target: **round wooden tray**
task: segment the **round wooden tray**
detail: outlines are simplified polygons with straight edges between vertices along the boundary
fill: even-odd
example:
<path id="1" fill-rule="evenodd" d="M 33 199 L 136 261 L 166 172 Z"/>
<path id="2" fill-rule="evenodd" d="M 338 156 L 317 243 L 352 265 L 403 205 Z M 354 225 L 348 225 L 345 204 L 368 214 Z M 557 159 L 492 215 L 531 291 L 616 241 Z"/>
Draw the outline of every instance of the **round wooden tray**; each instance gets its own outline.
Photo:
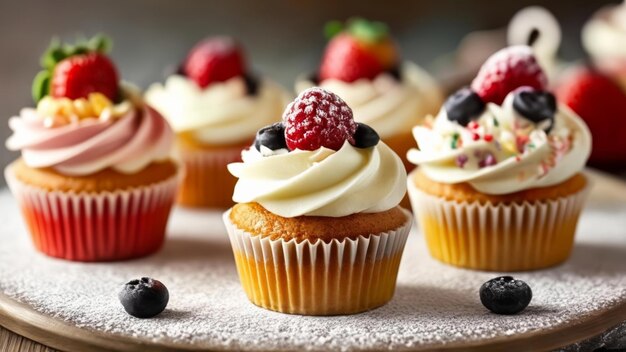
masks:
<path id="1" fill-rule="evenodd" d="M 534 299 L 527 310 L 517 316 L 498 316 L 487 312 L 480 304 L 477 293 L 479 284 L 498 274 L 456 269 L 436 262 L 429 257 L 421 236 L 411 233 L 401 267 L 396 296 L 387 306 L 358 315 L 334 317 L 302 317 L 265 311 L 250 304 L 240 289 L 232 256 L 218 213 L 177 209 L 173 215 L 167 243 L 161 252 L 151 257 L 122 263 L 102 264 L 71 263 L 43 257 L 32 249 L 13 200 L 6 190 L 0 193 L 0 299 L 0 326 L 53 348 L 75 351 L 145 351 L 256 349 L 378 349 L 487 351 L 494 350 L 550 350 L 593 337 L 626 320 L 626 220 L 623 216 L 626 198 L 626 184 L 595 172 L 589 172 L 595 186 L 581 222 L 575 249 L 570 260 L 564 265 L 547 270 L 515 274 L 533 286 Z M 140 320 L 127 316 L 117 301 L 116 293 L 123 281 L 146 275 L 161 279 L 170 289 L 171 299 L 167 310 L 156 319 Z"/>

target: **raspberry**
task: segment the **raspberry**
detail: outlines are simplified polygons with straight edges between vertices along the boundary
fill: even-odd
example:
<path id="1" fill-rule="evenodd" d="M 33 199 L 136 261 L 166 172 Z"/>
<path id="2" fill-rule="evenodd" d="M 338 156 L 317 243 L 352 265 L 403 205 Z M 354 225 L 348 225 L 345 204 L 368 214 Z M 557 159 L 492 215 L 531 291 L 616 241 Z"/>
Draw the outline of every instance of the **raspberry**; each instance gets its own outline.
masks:
<path id="1" fill-rule="evenodd" d="M 476 77 L 471 84 L 472 89 L 481 97 L 484 102 L 490 102 L 498 104 L 502 104 L 507 94 L 517 88 L 523 86 L 529 86 L 538 90 L 545 90 L 547 85 L 547 77 L 540 66 L 535 59 L 532 49 L 528 46 L 519 45 L 505 48 L 495 53 L 484 63 Z"/>
<path id="2" fill-rule="evenodd" d="M 337 95 L 321 88 L 315 87 L 303 91 L 286 109 L 283 115 L 283 119 L 285 123 L 285 134 L 287 146 L 291 150 L 297 149 L 313 151 L 323 147 L 335 150 L 339 150 L 346 140 L 354 145 L 354 136 L 357 126 L 353 118 L 353 113 L 350 107 Z"/>

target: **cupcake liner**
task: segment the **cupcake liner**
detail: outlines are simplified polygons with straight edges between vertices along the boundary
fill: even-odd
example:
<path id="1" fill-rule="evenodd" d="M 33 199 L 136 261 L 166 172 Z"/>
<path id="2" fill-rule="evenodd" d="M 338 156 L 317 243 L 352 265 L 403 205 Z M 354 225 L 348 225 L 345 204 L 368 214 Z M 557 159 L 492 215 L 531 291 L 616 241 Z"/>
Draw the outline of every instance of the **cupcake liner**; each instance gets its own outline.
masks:
<path id="1" fill-rule="evenodd" d="M 408 189 L 414 212 L 431 254 L 435 258 L 445 263 L 464 268 L 492 271 L 519 271 L 540 269 L 556 265 L 566 260 L 569 256 L 572 248 L 578 220 L 590 188 L 589 183 L 584 189 L 565 197 L 529 202 L 502 204 L 451 201 L 425 193 L 417 188 L 409 178 Z"/>
<path id="2" fill-rule="evenodd" d="M 326 315 L 349 314 L 365 311 L 385 304 L 392 298 L 402 254 L 412 223 L 412 217 L 408 211 L 403 210 L 408 219 L 404 225 L 399 228 L 378 234 L 360 236 L 356 239 L 333 240 L 328 243 L 320 240 L 314 242 L 307 240 L 303 241 L 276 239 L 254 235 L 236 227 L 229 219 L 230 210 L 226 212 L 223 217 L 230 239 L 238 271 L 243 288 L 252 303 L 268 309 L 285 313 L 309 315 Z"/>
<path id="3" fill-rule="evenodd" d="M 47 255 L 73 261 L 114 261 L 141 257 L 157 251 L 163 244 L 168 217 L 175 197 L 179 176 L 174 176 L 155 184 L 131 189 L 100 193 L 49 191 L 26 184 L 17 179 L 8 166 L 5 170 L 5 178 L 20 207 L 36 249 Z"/>
<path id="4" fill-rule="evenodd" d="M 178 150 L 178 154 L 186 169 L 186 173 L 181 184 L 177 198 L 177 203 L 185 206 L 194 207 L 227 208 L 233 205 L 232 196 L 237 179 L 228 172 L 227 167 L 228 164 L 241 161 L 241 153 L 244 147 L 240 146 L 232 148 L 208 151 L 204 150 Z"/>

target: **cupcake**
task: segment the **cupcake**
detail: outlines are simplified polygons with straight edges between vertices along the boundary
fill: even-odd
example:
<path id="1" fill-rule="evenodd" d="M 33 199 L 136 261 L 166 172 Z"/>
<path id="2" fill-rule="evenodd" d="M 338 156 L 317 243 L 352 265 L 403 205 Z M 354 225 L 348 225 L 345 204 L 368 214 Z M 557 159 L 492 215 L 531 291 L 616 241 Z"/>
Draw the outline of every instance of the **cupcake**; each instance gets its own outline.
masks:
<path id="1" fill-rule="evenodd" d="M 6 144 L 11 151 L 21 151 L 21 157 L 5 169 L 6 180 L 20 207 L 36 248 L 49 256 L 76 261 L 110 261 L 141 257 L 157 251 L 163 243 L 167 221 L 175 196 L 178 181 L 179 167 L 169 156 L 174 134 L 165 120 L 154 110 L 143 102 L 139 93 L 131 87 L 120 84 L 116 68 L 105 53 L 110 44 L 104 37 L 96 37 L 88 41 L 72 46 L 54 42 L 42 58 L 44 68 L 35 79 L 32 89 L 37 108 L 23 108 L 19 115 L 10 119 L 9 125 L 13 132 Z"/>
<path id="2" fill-rule="evenodd" d="M 413 140 L 410 132 L 412 127 L 423 120 L 427 115 L 436 113 L 443 100 L 442 94 L 435 80 L 421 68 L 408 61 L 402 62 L 397 45 L 389 33 L 386 25 L 380 22 L 372 22 L 358 18 L 348 20 L 345 26 L 338 22 L 332 22 L 327 25 L 326 32 L 330 40 L 324 52 L 318 72 L 308 77 L 304 77 L 296 82 L 296 91 L 300 92 L 312 86 L 319 86 L 339 95 L 353 110 L 355 120 L 369 125 L 377 131 L 384 142 L 402 157 L 405 166 L 409 171 L 414 167 L 405 158 L 406 153 L 413 145 Z"/>
<path id="3" fill-rule="evenodd" d="M 285 91 L 272 81 L 259 78 L 247 71 L 244 55 L 241 46 L 229 37 L 214 37 L 202 41 L 193 48 L 177 73 L 168 77 L 164 84 L 157 83 L 150 86 L 145 95 L 146 100 L 168 120 L 176 133 L 176 151 L 187 169 L 176 201 L 183 206 L 229 208 L 233 203 L 231 197 L 236 180 L 228 173 L 226 165 L 240 160 L 241 151 L 251 144 L 258 128 L 279 120 L 288 99 Z"/>
<path id="4" fill-rule="evenodd" d="M 412 130 L 418 147 L 409 151 L 408 159 L 419 167 L 409 175 L 409 193 L 418 221 L 432 256 L 446 263 L 463 268 L 497 271 L 531 270 L 553 266 L 567 259 L 571 250 L 578 219 L 589 187 L 587 179 L 582 172 L 591 150 L 591 136 L 584 122 L 566 106 L 558 104 L 553 94 L 546 91 L 547 81 L 529 46 L 512 46 L 499 51 L 487 60 L 469 88 L 464 88 L 448 98 L 438 115 Z"/>
<path id="5" fill-rule="evenodd" d="M 406 193 L 406 173 L 400 159 L 378 136 L 374 130 L 365 124 L 354 122 L 351 109 L 336 95 L 318 87 L 303 91 L 287 108 L 283 116 L 283 121 L 260 130 L 253 146 L 242 154 L 243 162 L 230 164 L 229 171 L 239 179 L 234 191 L 233 200 L 238 203 L 224 214 L 224 221 L 228 231 L 243 288 L 251 302 L 263 308 L 285 313 L 311 315 L 332 315 L 357 313 L 383 305 L 392 298 L 402 253 L 412 222 L 411 214 L 397 205 Z"/>

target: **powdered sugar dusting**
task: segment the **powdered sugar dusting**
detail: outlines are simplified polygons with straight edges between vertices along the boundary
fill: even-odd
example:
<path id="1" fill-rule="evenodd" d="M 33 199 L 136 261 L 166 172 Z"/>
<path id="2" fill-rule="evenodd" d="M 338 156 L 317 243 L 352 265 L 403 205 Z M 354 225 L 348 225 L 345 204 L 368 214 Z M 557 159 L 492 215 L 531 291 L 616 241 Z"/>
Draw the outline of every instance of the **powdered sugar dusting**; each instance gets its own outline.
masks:
<path id="1" fill-rule="evenodd" d="M 84 328 L 159 342 L 190 344 L 199 348 L 265 350 L 329 349 L 338 350 L 441 347 L 447 344 L 488 341 L 558 327 L 584 316 L 597 313 L 626 300 L 626 220 L 623 216 L 626 206 L 617 204 L 589 207 L 581 220 L 578 240 L 571 261 L 554 269 L 514 275 L 532 286 L 534 297 L 529 307 L 517 316 L 500 316 L 489 313 L 479 302 L 478 289 L 482 283 L 498 274 L 456 269 L 429 259 L 422 237 L 414 232 L 409 237 L 401 267 L 396 296 L 387 306 L 360 315 L 332 317 L 307 317 L 286 315 L 267 311 L 250 304 L 240 287 L 227 237 L 218 213 L 183 210 L 174 211 L 167 244 L 157 255 L 140 260 L 110 264 L 77 264 L 47 258 L 34 252 L 29 242 L 13 201 L 7 191 L 0 193 L 0 219 L 3 224 L 0 234 L 0 290 L 9 296 L 32 305 L 35 309 Z M 165 312 L 155 319 L 142 320 L 127 316 L 117 299 L 117 293 L 125 281 L 142 276 L 152 276 L 166 284 L 170 292 L 170 302 Z"/>

